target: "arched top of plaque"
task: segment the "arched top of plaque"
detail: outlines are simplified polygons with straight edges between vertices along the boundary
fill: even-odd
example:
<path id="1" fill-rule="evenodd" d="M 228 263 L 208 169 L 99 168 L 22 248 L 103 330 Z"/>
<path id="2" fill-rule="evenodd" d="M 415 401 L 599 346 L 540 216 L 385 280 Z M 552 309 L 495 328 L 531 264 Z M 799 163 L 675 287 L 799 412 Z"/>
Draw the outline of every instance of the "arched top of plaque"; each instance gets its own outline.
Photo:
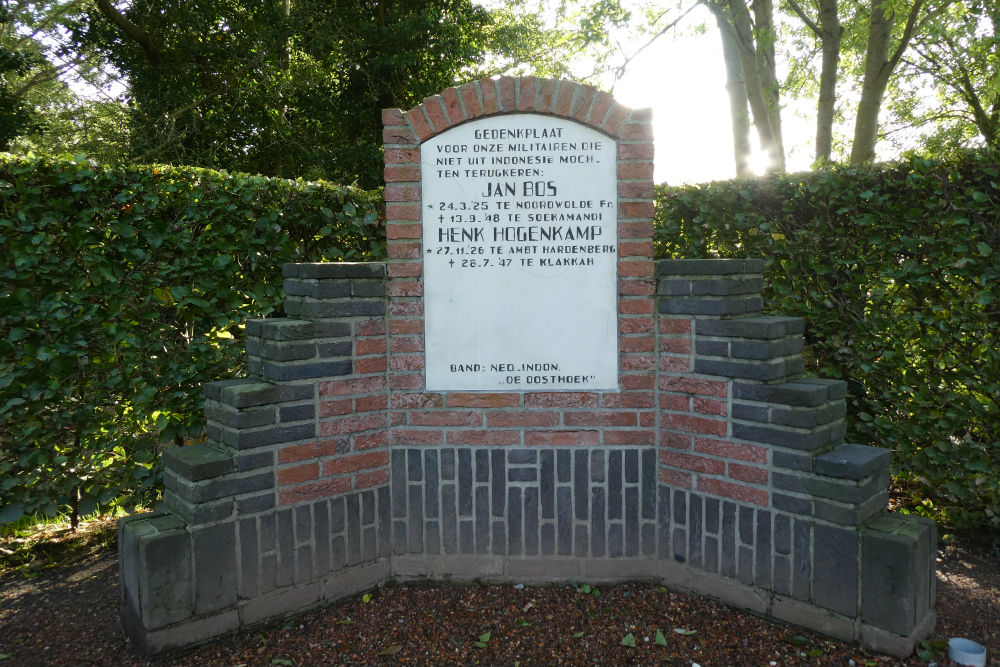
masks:
<path id="1" fill-rule="evenodd" d="M 409 110 L 383 110 L 390 336 L 413 336 L 393 349 L 404 348 L 390 361 L 389 380 L 394 390 L 405 388 L 434 392 L 619 391 L 632 384 L 633 356 L 644 342 L 620 339 L 649 334 L 653 316 L 653 151 L 650 110 L 630 110 L 594 87 L 563 80 L 503 76 L 447 89 Z"/>

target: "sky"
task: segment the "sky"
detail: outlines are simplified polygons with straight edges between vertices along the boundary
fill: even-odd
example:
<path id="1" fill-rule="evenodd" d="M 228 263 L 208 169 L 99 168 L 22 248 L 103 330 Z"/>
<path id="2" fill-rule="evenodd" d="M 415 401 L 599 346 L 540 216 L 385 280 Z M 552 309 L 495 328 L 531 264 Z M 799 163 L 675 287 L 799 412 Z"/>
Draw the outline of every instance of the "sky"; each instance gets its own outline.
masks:
<path id="1" fill-rule="evenodd" d="M 689 27 L 703 22 L 708 29 L 697 34 L 690 29 L 662 36 L 629 64 L 623 77 L 616 83 L 613 93 L 617 101 L 630 108 L 652 108 L 655 146 L 655 182 L 660 183 L 698 183 L 735 177 L 728 95 L 725 87 L 726 77 L 720 39 L 711 14 L 703 7 L 698 7 L 684 22 Z M 782 118 L 788 172 L 807 170 L 811 161 L 813 129 L 805 112 L 796 113 L 792 106 L 783 109 Z"/>

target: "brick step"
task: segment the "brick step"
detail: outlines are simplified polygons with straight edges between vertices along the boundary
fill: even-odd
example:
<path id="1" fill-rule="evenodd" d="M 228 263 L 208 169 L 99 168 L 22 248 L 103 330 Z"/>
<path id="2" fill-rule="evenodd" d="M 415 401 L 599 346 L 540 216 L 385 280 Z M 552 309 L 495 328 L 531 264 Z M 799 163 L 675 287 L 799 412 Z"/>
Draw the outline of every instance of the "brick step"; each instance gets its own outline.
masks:
<path id="1" fill-rule="evenodd" d="M 283 267 L 285 298 L 285 314 L 296 318 L 317 319 L 366 316 L 383 316 L 386 311 L 386 265 L 379 263 L 318 263 L 314 264 L 288 264 Z"/>

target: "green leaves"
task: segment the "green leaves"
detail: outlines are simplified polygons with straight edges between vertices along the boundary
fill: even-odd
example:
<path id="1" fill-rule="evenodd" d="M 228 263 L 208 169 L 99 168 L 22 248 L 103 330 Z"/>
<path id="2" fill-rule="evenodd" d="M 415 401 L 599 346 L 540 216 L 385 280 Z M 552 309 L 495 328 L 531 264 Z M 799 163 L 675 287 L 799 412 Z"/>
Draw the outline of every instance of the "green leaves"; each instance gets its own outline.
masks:
<path id="1" fill-rule="evenodd" d="M 488 644 L 492 636 L 492 631 L 488 631 L 478 636 L 478 641 L 475 641 L 473 645 L 477 648 L 484 649 Z"/>

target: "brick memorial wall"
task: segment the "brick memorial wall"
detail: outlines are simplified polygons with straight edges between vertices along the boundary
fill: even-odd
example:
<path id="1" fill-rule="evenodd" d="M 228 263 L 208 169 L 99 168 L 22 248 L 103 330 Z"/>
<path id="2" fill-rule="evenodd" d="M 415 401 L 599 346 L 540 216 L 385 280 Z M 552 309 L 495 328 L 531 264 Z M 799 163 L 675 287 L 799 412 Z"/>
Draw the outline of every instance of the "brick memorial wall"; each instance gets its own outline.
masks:
<path id="1" fill-rule="evenodd" d="M 444 91 L 409 111 L 384 111 L 388 262 L 285 266 L 286 318 L 251 320 L 247 326 L 248 377 L 206 385 L 207 441 L 165 452 L 164 499 L 155 513 L 125 518 L 119 525 L 124 626 L 139 645 L 152 652 L 183 646 L 362 591 L 386 579 L 512 582 L 655 580 L 895 654 L 905 654 L 934 628 L 934 523 L 886 512 L 889 451 L 844 443 L 845 383 L 802 377 L 802 319 L 762 314 L 763 260 L 652 260 L 653 150 L 649 112 L 625 109 L 607 94 L 570 82 L 523 77 L 481 81 Z"/>

